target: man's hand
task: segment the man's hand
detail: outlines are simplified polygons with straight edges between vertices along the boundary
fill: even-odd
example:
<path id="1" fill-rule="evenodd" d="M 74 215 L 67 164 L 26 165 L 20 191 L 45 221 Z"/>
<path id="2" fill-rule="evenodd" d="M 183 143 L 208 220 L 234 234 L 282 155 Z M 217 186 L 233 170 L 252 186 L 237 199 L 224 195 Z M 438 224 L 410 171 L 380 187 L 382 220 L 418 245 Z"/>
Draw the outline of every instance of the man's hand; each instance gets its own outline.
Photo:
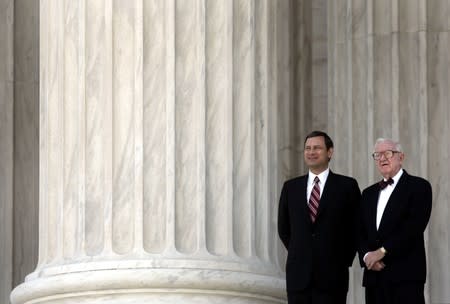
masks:
<path id="1" fill-rule="evenodd" d="M 381 262 L 380 264 L 381 259 L 383 259 L 385 254 L 379 249 L 374 251 L 368 252 L 364 260 L 364 261 L 366 265 L 367 269 L 372 270 L 379 271 L 383 269 L 385 265 Z M 376 264 L 378 263 L 379 265 Z"/>
<path id="2" fill-rule="evenodd" d="M 384 269 L 385 268 L 385 264 L 381 261 L 379 261 L 375 263 L 370 270 L 376 271 L 380 271 Z"/>

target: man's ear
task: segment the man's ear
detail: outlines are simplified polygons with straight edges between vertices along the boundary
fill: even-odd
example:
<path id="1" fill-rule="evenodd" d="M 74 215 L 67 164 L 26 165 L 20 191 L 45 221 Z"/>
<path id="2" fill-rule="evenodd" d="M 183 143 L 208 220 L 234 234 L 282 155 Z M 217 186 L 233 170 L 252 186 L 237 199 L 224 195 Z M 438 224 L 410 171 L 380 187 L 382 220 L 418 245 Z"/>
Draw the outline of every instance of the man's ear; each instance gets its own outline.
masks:
<path id="1" fill-rule="evenodd" d="M 329 160 L 331 160 L 333 152 L 333 148 L 329 148 L 331 149 L 328 149 L 327 154 Z"/>

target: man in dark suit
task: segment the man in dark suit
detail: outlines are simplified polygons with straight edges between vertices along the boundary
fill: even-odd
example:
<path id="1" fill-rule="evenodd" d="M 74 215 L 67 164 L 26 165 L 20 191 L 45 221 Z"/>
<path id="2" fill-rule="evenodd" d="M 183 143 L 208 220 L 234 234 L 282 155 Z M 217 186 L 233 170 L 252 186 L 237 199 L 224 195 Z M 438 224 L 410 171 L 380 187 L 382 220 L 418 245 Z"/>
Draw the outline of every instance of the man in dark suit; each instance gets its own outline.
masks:
<path id="1" fill-rule="evenodd" d="M 336 174 L 329 170 L 328 165 L 333 153 L 333 143 L 331 139 L 326 133 L 319 131 L 314 131 L 307 136 L 304 143 L 304 160 L 309 169 L 308 174 L 286 181 L 283 186 L 279 203 L 278 230 L 280 238 L 288 251 L 286 266 L 287 293 L 289 304 L 345 304 L 348 290 L 349 273 L 348 269 L 352 264 L 357 248 L 357 237 L 356 230 L 358 205 L 360 200 L 360 190 L 356 180 L 350 177 Z"/>
<path id="2" fill-rule="evenodd" d="M 359 254 L 361 264 L 364 268 L 363 286 L 365 286 L 366 304 L 424 304 L 424 286 L 426 278 L 426 261 L 424 241 L 424 232 L 430 217 L 432 202 L 432 191 L 430 183 L 422 178 L 410 175 L 401 167 L 404 157 L 400 144 L 390 139 L 378 139 L 375 144 L 373 156 L 379 171 L 383 177 L 382 181 L 371 186 L 363 191 L 361 203 Z"/>

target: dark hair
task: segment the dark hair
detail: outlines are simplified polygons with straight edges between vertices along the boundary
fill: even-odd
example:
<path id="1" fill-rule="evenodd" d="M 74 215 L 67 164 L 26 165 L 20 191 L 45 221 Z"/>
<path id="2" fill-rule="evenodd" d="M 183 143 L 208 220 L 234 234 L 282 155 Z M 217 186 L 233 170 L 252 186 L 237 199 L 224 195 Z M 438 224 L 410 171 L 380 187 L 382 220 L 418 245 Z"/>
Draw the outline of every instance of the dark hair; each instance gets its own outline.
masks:
<path id="1" fill-rule="evenodd" d="M 307 135 L 304 142 L 304 146 L 306 143 L 307 139 L 314 137 L 319 137 L 319 136 L 324 138 L 325 144 L 328 152 L 329 149 L 334 147 L 333 141 L 331 139 L 328 135 L 328 134 L 322 131 L 313 131 Z"/>

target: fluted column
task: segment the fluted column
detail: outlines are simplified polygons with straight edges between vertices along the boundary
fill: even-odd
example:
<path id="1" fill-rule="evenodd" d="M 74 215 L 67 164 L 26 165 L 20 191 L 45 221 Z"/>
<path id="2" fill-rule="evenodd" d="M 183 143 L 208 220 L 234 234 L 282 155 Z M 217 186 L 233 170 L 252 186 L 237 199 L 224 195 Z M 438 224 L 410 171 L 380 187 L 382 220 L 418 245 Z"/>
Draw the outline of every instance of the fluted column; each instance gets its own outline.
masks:
<path id="1" fill-rule="evenodd" d="M 276 2 L 239 0 L 231 1 L 175 1 L 159 0 L 151 1 L 41 0 L 40 8 L 40 195 L 39 262 L 37 268 L 11 295 L 12 303 L 211 303 L 281 303 L 285 301 L 284 277 L 276 229 L 276 216 L 279 178 L 278 138 L 279 134 L 276 96 L 278 91 L 277 74 L 278 69 L 276 37 L 279 16 Z"/>

